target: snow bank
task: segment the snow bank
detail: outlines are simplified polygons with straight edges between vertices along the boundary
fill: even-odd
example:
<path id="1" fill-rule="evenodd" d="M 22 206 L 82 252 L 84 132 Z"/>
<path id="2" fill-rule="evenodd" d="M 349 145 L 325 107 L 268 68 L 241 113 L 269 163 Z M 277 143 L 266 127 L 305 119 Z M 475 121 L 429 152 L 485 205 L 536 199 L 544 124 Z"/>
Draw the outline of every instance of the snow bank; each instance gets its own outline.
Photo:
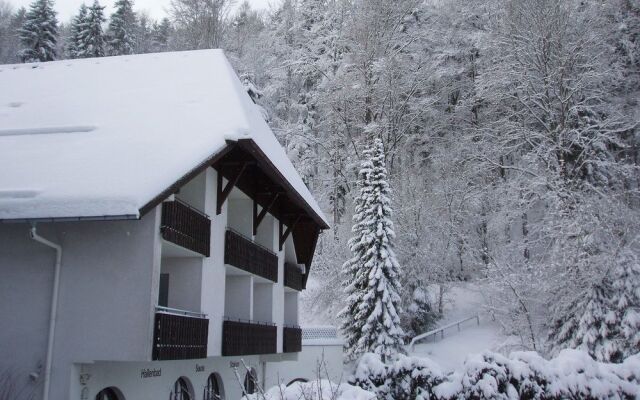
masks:
<path id="1" fill-rule="evenodd" d="M 374 393 L 366 391 L 359 387 L 344 383 L 342 384 L 336 384 L 326 380 L 320 380 L 311 382 L 296 382 L 288 386 L 283 385 L 274 387 L 268 390 L 263 397 L 259 394 L 248 395 L 243 398 L 245 400 L 297 400 L 303 399 L 308 400 L 372 400 L 377 397 Z"/>
<path id="2" fill-rule="evenodd" d="M 608 364 L 595 361 L 586 353 L 576 350 L 564 350 L 554 359 L 546 360 L 534 352 L 514 352 L 508 357 L 491 352 L 470 356 L 460 370 L 444 375 L 441 369 L 429 359 L 401 356 L 392 363 L 385 366 L 375 354 L 365 354 L 357 365 L 351 382 L 377 394 L 378 398 L 391 400 L 408 399 L 420 400 L 425 399 L 447 400 L 462 399 L 502 399 L 506 400 L 523 399 L 557 400 L 566 399 L 640 399 L 640 354 L 628 358 L 621 364 Z"/>
<path id="3" fill-rule="evenodd" d="M 269 389 L 263 398 L 260 394 L 246 396 L 244 400 L 434 400 L 490 399 L 495 400 L 589 400 L 640 399 L 640 354 L 630 357 L 620 364 L 608 364 L 595 361 L 586 353 L 576 350 L 564 350 L 554 359 L 546 360 L 534 352 L 514 352 L 508 357 L 491 352 L 470 356 L 460 370 L 445 374 L 437 364 L 426 358 L 399 356 L 390 364 L 382 363 L 379 355 L 370 353 L 363 355 L 356 365 L 354 374 L 349 384 L 336 384 L 326 380 L 303 383 L 297 382 L 289 386 L 282 385 Z"/>

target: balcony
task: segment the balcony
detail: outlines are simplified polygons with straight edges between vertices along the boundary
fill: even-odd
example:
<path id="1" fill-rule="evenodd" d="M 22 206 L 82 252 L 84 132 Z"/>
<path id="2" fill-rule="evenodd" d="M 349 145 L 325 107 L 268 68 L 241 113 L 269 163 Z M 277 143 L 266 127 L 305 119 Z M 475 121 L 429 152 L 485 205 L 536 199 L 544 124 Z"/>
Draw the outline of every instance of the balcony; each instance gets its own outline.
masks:
<path id="1" fill-rule="evenodd" d="M 286 263 L 285 262 L 284 283 L 285 286 L 295 290 L 300 291 L 303 289 L 303 277 L 302 272 L 298 266 L 294 264 Z"/>
<path id="2" fill-rule="evenodd" d="M 206 358 L 207 354 L 208 326 L 209 321 L 204 314 L 157 306 L 155 317 L 154 336 L 152 360 L 176 360 Z"/>
<path id="3" fill-rule="evenodd" d="M 300 327 L 291 327 L 285 326 L 283 329 L 283 352 L 287 353 L 298 352 L 302 351 L 302 331 Z"/>
<path id="4" fill-rule="evenodd" d="M 277 255 L 265 248 L 253 242 L 249 239 L 236 232 L 231 230 L 227 230 L 225 238 L 225 263 L 272 281 L 277 283 L 278 273 L 278 259 Z"/>
<path id="5" fill-rule="evenodd" d="M 229 356 L 250 355 L 265 354 L 272 354 L 277 353 L 277 329 L 275 325 L 271 324 L 264 324 L 246 321 L 226 320 L 223 323 L 222 356 Z"/>
<path id="6" fill-rule="evenodd" d="M 210 247 L 211 225 L 210 218 L 205 214 L 178 200 L 162 202 L 161 234 L 164 239 L 177 245 L 208 257 L 210 252 Z"/>

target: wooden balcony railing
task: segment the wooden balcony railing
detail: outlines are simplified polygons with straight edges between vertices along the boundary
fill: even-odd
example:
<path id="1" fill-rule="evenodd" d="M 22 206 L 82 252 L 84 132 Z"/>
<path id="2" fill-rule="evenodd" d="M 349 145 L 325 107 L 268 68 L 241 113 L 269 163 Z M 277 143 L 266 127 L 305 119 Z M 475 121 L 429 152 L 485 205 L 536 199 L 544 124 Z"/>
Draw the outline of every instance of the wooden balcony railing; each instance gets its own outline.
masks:
<path id="1" fill-rule="evenodd" d="M 294 264 L 285 263 L 284 278 L 284 285 L 295 290 L 300 291 L 303 289 L 303 277 L 302 272 L 298 266 Z"/>
<path id="2" fill-rule="evenodd" d="M 226 356 L 250 355 L 261 354 L 270 354 L 277 353 L 277 329 L 275 325 L 263 324 L 252 322 L 226 320 L 223 322 L 222 355 Z"/>
<path id="3" fill-rule="evenodd" d="M 300 352 L 302 349 L 302 331 L 300 327 L 289 327 L 285 326 L 283 329 L 283 352 L 287 353 L 296 352 Z"/>
<path id="4" fill-rule="evenodd" d="M 210 252 L 211 221 L 208 216 L 180 201 L 175 200 L 173 201 L 162 202 L 161 234 L 164 239 L 175 244 L 208 257 Z"/>
<path id="5" fill-rule="evenodd" d="M 277 283 L 278 273 L 278 258 L 276 254 L 231 230 L 227 230 L 225 238 L 225 263 L 259 276 L 263 277 Z"/>
<path id="6" fill-rule="evenodd" d="M 188 312 L 161 307 L 157 307 L 155 318 L 154 337 L 152 357 L 153 360 L 175 360 L 207 358 L 208 327 L 209 320 L 202 314 Z"/>

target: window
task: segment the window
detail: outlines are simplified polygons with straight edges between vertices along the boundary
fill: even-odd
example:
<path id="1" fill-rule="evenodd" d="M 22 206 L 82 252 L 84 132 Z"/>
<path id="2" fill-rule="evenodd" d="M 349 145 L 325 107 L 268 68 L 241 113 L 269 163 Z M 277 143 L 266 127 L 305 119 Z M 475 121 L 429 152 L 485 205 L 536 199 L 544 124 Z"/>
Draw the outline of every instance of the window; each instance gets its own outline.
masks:
<path id="1" fill-rule="evenodd" d="M 174 385 L 174 389 L 170 395 L 170 400 L 193 400 L 194 398 L 191 388 L 190 383 L 187 378 L 181 377 L 176 381 Z"/>
<path id="2" fill-rule="evenodd" d="M 124 400 L 124 398 L 121 394 L 121 393 L 117 388 L 113 387 L 109 387 L 102 390 L 97 394 L 95 399 L 98 400 Z"/>
<path id="3" fill-rule="evenodd" d="M 248 394 L 253 394 L 256 392 L 257 384 L 257 374 L 255 370 L 256 369 L 251 368 L 247 373 L 245 376 L 244 385 L 244 389 L 247 395 Z"/>
<path id="4" fill-rule="evenodd" d="M 208 378 L 204 393 L 203 400 L 220 400 L 224 399 L 222 381 L 218 374 L 212 372 Z"/>

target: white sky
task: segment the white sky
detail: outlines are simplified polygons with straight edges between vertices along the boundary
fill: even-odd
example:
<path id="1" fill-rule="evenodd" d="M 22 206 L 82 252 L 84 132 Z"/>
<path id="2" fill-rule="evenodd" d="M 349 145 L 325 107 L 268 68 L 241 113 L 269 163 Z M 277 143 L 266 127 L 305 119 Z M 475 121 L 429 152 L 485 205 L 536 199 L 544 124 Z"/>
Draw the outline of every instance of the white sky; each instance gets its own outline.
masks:
<path id="1" fill-rule="evenodd" d="M 157 19 L 166 16 L 170 0 L 134 0 L 134 9 L 137 11 L 147 11 L 153 17 Z M 79 7 L 83 2 L 88 5 L 93 3 L 93 0 L 54 0 L 54 5 L 55 9 L 58 13 L 57 17 L 60 22 L 67 23 L 77 11 Z M 259 9 L 267 9 L 270 4 L 276 4 L 278 0 L 248 0 L 252 7 Z M 32 0 L 8 0 L 7 2 L 18 8 L 22 6 L 28 7 Z M 107 16 L 111 14 L 112 10 L 112 6 L 115 0 L 99 0 L 100 4 L 106 7 L 105 12 Z M 236 6 L 240 4 L 242 0 L 235 0 Z"/>

